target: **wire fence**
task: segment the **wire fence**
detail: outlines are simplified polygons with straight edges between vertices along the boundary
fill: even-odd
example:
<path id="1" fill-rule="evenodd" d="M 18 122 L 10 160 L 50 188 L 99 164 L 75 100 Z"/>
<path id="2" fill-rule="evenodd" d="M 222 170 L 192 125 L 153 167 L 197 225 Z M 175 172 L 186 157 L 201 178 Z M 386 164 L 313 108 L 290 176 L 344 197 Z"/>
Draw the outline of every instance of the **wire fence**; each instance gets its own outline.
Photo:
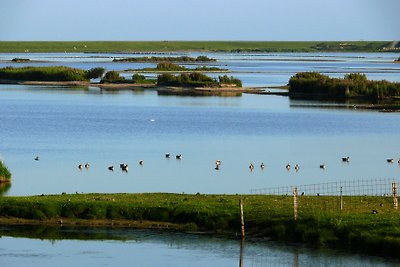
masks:
<path id="1" fill-rule="evenodd" d="M 314 184 L 304 185 L 287 186 L 267 188 L 255 189 L 250 190 L 250 194 L 275 195 L 293 195 L 293 188 L 297 188 L 299 195 L 316 196 L 387 196 L 392 196 L 392 183 L 398 184 L 397 179 L 384 178 L 386 179 L 353 180 Z"/>

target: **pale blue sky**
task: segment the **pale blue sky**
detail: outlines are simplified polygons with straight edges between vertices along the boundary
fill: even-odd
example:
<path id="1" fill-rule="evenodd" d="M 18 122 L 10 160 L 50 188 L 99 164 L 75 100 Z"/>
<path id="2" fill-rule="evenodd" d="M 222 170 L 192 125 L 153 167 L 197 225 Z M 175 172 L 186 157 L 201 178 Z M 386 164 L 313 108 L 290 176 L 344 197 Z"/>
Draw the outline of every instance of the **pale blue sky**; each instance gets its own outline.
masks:
<path id="1" fill-rule="evenodd" d="M 0 0 L 0 40 L 268 40 L 400 40 L 400 0 L 235 0 L 110 0 L 106 1 L 100 0 Z"/>

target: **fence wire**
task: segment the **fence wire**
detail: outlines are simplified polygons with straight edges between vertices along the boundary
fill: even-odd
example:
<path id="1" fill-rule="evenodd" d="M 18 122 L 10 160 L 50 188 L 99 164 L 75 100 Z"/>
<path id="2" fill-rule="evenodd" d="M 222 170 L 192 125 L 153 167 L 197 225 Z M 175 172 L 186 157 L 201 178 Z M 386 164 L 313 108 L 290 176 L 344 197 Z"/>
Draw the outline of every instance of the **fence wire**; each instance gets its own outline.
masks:
<path id="1" fill-rule="evenodd" d="M 256 189 L 250 189 L 250 194 L 275 195 L 293 195 L 293 188 L 297 187 L 299 195 L 318 196 L 340 196 L 338 195 L 347 196 L 392 196 L 392 183 L 399 184 L 396 179 L 385 178 L 383 179 L 355 180 L 341 181 L 325 183 L 302 185 L 298 185 L 277 187 Z"/>

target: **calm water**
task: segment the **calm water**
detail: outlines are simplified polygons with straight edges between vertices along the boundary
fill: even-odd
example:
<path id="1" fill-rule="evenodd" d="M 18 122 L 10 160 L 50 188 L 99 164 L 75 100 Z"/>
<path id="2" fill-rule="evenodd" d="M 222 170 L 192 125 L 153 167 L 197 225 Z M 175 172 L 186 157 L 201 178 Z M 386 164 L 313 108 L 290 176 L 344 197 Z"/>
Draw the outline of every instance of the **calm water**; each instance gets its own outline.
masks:
<path id="1" fill-rule="evenodd" d="M 272 242 L 245 242 L 242 248 L 242 257 L 240 241 L 221 238 L 202 236 L 133 230 L 126 229 L 122 230 L 92 229 L 61 229 L 64 240 L 33 239 L 25 238 L 4 237 L 0 238 L 0 262 L 2 266 L 72 266 L 78 264 L 78 266 L 217 266 L 238 266 L 242 267 L 253 266 L 343 266 L 395 266 L 400 263 L 394 260 L 355 255 L 337 251 L 309 249 L 301 246 L 286 246 Z M 85 240 L 70 239 L 74 234 L 84 236 Z"/>
<path id="2" fill-rule="evenodd" d="M 303 102 L 277 96 L 245 95 L 238 97 L 190 97 L 160 96 L 154 91 L 131 91 L 107 92 L 95 87 L 87 89 L 58 88 L 39 86 L 0 85 L 0 156 L 13 172 L 13 183 L 8 195 L 24 195 L 69 192 L 130 192 L 249 193 L 249 189 L 280 186 L 329 182 L 338 180 L 392 178 L 398 177 L 400 168 L 398 164 L 387 164 L 386 158 L 400 158 L 400 145 L 398 138 L 400 131 L 400 114 L 338 108 L 336 109 L 299 107 Z M 326 69 L 340 75 L 351 70 L 368 70 L 367 74 L 400 81 L 400 65 L 391 63 L 398 55 L 392 53 L 376 54 L 298 54 L 211 54 L 207 56 L 218 58 L 217 63 L 235 71 L 234 75 L 241 76 L 244 84 L 261 86 L 287 83 L 288 78 L 298 71 Z M 65 65 L 88 68 L 100 65 L 115 69 L 135 68 L 143 63 L 113 63 L 111 58 L 131 55 L 105 54 L 29 54 L 25 57 L 46 62 L 16 65 Z M 5 61 L 22 55 L 0 54 L 0 65 L 11 65 Z M 300 165 L 300 172 L 287 172 L 284 166 L 288 163 Z M 121 162 L 129 163 L 129 173 L 121 172 L 118 167 Z M 92 165 L 90 169 L 79 171 L 77 166 L 88 162 Z M 218 159 L 222 160 L 221 170 L 214 170 L 214 163 Z M 343 164 L 340 157 L 351 156 L 351 164 Z M 253 172 L 248 169 L 250 162 L 257 166 Z M 175 154 L 183 154 L 183 160 L 175 160 Z M 111 172 L 106 169 L 111 165 L 116 166 L 116 171 Z M 257 168 L 262 162 L 268 166 L 263 170 Z M 318 166 L 324 162 L 327 170 L 323 171 Z M 171 159 L 164 158 L 164 153 L 171 153 Z M 144 160 L 144 165 L 139 167 L 138 160 Z M 32 160 L 37 154 L 41 161 Z"/>
<path id="3" fill-rule="evenodd" d="M 83 192 L 128 192 L 249 193 L 251 189 L 308 184 L 357 179 L 399 178 L 400 165 L 386 163 L 386 158 L 400 158 L 400 114 L 339 108 L 302 107 L 316 102 L 291 101 L 286 97 L 254 95 L 244 95 L 240 97 L 190 97 L 160 96 L 154 91 L 130 91 L 108 92 L 95 87 L 87 89 L 59 88 L 39 86 L 0 85 L 0 159 L 4 160 L 13 174 L 12 187 L 4 194 L 13 195 L 52 194 Z M 240 244 L 236 241 L 203 237 L 129 231 L 106 230 L 114 235 L 120 234 L 125 240 L 71 240 L 55 241 L 8 237 L 6 233 L 0 240 L 0 263 L 5 266 L 70 266 L 77 263 L 92 266 L 106 265 L 177 266 L 239 266 Z M 234 75 L 242 79 L 245 86 L 285 85 L 290 76 L 299 71 L 320 71 L 336 77 L 349 72 L 365 72 L 369 78 L 400 81 L 400 65 L 391 63 L 399 54 L 210 54 L 219 60 L 215 65 L 231 69 Z M 396 264 L 376 259 L 344 254 L 339 252 L 324 252 L 272 243 L 250 243 L 245 245 L 244 266 L 391 266 Z M 154 65 L 129 63 L 117 64 L 112 62 L 113 57 L 130 55 L 52 54 L 29 54 L 24 57 L 48 62 L 21 64 L 17 65 L 65 65 L 87 69 L 97 66 L 104 66 L 108 69 L 122 70 Z M 0 54 L 0 67 L 13 64 L 5 61 L 22 55 Z M 286 163 L 300 164 L 300 172 L 286 171 Z M 129 173 L 123 173 L 118 167 L 121 162 L 129 163 Z M 79 171 L 78 164 L 91 163 L 90 169 Z M 340 159 L 345 156 L 351 156 L 351 164 L 343 164 Z M 214 162 L 218 159 L 222 161 L 220 171 L 214 170 Z M 250 162 L 257 166 L 252 173 L 248 168 Z M 267 165 L 263 171 L 258 167 L 262 161 Z M 182 160 L 175 160 L 175 154 L 183 154 Z M 116 169 L 113 173 L 106 168 L 113 164 Z M 324 171 L 318 167 L 323 162 L 327 167 Z M 164 153 L 171 153 L 171 159 L 165 159 Z M 41 156 L 39 161 L 33 160 L 36 155 Z M 139 160 L 144 160 L 143 167 L 138 164 Z"/>

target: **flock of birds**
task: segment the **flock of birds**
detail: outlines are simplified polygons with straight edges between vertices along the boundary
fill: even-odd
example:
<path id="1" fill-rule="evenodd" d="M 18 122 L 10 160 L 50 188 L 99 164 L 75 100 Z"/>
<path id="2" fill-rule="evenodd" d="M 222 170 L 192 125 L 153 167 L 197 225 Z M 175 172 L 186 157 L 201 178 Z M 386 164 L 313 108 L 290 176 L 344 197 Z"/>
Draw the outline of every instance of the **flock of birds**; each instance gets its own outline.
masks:
<path id="1" fill-rule="evenodd" d="M 128 164 L 124 163 L 120 163 L 119 168 L 120 166 L 121 171 L 128 172 Z M 87 164 L 79 164 L 78 167 L 79 170 L 83 170 L 83 168 L 87 169 L 87 171 L 90 167 L 90 163 L 85 163 Z M 215 163 L 215 170 L 219 170 L 221 165 L 221 160 L 216 160 Z M 342 162 L 350 163 L 350 157 L 348 156 L 342 158 Z M 394 163 L 394 158 L 388 158 L 385 160 L 389 163 Z M 250 163 L 249 167 L 248 167 L 250 171 L 253 171 L 255 167 L 254 167 L 253 163 Z M 287 171 L 290 171 L 291 167 L 290 163 L 287 163 L 285 167 Z M 300 168 L 299 164 L 295 164 L 294 168 L 296 172 L 298 172 Z M 182 154 L 179 154 L 174 157 L 178 160 L 182 160 Z M 114 171 L 114 165 L 107 166 L 109 171 Z M 262 170 L 267 166 L 262 162 L 259 166 Z M 165 154 L 165 158 L 170 159 L 171 155 L 172 154 L 169 153 Z M 321 163 L 320 168 L 321 169 L 325 169 L 326 165 Z M 140 160 L 138 165 L 144 165 L 144 160 Z M 40 158 L 41 157 L 37 156 L 33 159 L 39 162 Z M 398 159 L 397 162 L 400 166 L 400 159 Z"/>

